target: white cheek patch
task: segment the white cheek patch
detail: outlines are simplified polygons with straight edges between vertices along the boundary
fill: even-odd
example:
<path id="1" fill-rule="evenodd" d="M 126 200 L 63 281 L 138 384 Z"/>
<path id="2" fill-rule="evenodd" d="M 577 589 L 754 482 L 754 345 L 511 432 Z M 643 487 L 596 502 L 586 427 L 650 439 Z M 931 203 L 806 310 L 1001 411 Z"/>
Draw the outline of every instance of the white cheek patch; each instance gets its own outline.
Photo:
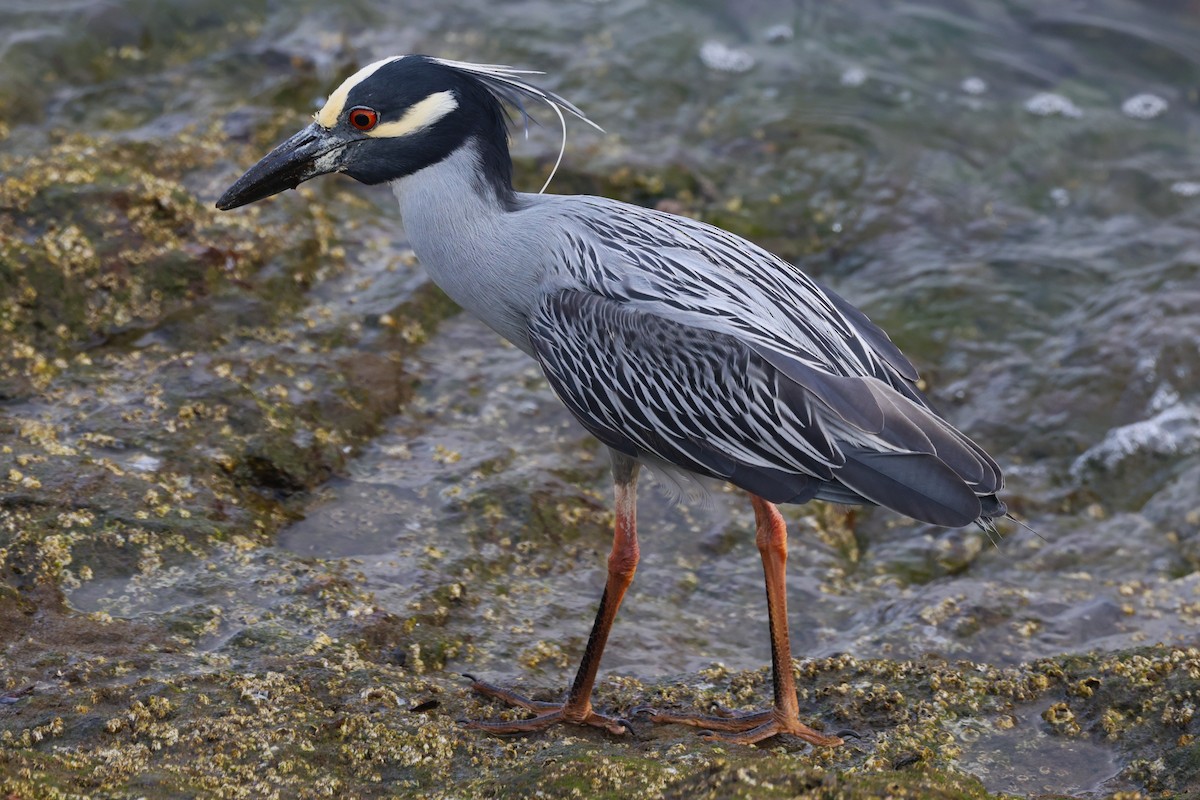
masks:
<path id="1" fill-rule="evenodd" d="M 412 134 L 431 126 L 455 110 L 459 105 L 453 91 L 446 90 L 432 94 L 410 107 L 399 120 L 383 123 L 371 130 L 365 132 L 367 136 L 379 138 L 397 137 Z"/>
<path id="2" fill-rule="evenodd" d="M 327 129 L 333 128 L 344 111 L 348 96 L 354 87 L 369 77 L 382 67 L 388 64 L 403 58 L 403 56 L 397 56 L 375 62 L 364 67 L 344 81 L 329 97 L 324 105 L 315 116 L 315 120 L 323 127 Z"/>

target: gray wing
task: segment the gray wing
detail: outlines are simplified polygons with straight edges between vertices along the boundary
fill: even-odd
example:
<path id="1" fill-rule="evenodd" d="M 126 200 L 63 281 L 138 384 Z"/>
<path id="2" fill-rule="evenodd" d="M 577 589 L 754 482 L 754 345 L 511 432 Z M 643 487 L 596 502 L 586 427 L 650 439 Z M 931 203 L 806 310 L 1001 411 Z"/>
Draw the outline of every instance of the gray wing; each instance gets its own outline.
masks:
<path id="1" fill-rule="evenodd" d="M 919 405 L 929 405 L 916 386 L 918 372 L 882 330 L 837 294 L 816 284 L 799 269 L 742 238 L 702 222 L 601 198 L 572 198 L 570 233 L 562 248 L 568 271 L 582 286 L 594 292 L 692 326 L 722 332 L 826 372 L 849 377 L 874 376 Z"/>
<path id="2" fill-rule="evenodd" d="M 588 430 L 610 447 L 637 458 L 664 461 L 697 473 L 721 478 L 772 501 L 799 503 L 816 497 L 845 502 L 874 502 L 935 525 L 962 526 L 1001 506 L 990 497 L 1000 486 L 1000 474 L 990 457 L 937 416 L 875 376 L 847 377 L 826 372 L 757 343 L 655 314 L 625 302 L 584 291 L 564 290 L 544 295 L 530 320 L 530 338 L 535 354 L 555 392 Z"/>

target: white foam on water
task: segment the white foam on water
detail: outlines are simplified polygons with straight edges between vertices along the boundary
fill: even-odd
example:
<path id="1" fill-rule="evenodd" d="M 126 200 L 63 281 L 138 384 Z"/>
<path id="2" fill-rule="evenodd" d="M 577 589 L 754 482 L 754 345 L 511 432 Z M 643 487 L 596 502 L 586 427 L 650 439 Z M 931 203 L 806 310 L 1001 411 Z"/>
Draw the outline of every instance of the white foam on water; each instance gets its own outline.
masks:
<path id="1" fill-rule="evenodd" d="M 1168 102 L 1164 98 L 1148 93 L 1142 93 L 1129 98 L 1122 104 L 1121 109 L 1124 114 L 1132 118 L 1146 120 L 1155 118 L 1165 113 L 1169 106 Z"/>
<path id="2" fill-rule="evenodd" d="M 699 55 L 702 62 L 707 67 L 716 71 L 736 73 L 746 72 L 753 68 L 756 62 L 753 56 L 742 50 L 735 49 L 717 41 L 708 41 L 702 45 Z"/>
<path id="3" fill-rule="evenodd" d="M 1185 455 L 1200 451 L 1200 408 L 1188 403 L 1178 402 L 1178 395 L 1173 395 L 1174 390 L 1168 388 L 1168 393 L 1159 392 L 1151 402 L 1151 410 L 1156 412 L 1153 417 L 1110 430 L 1104 439 L 1080 455 L 1071 466 L 1071 474 L 1077 480 L 1081 480 L 1089 468 L 1098 467 L 1111 471 L 1128 458 L 1139 453 L 1148 453 L 1160 455 Z"/>
<path id="4" fill-rule="evenodd" d="M 960 89 L 965 93 L 971 95 L 981 95 L 987 92 L 988 88 L 988 84 L 982 79 L 975 76 L 964 78 L 960 85 Z"/>
<path id="5" fill-rule="evenodd" d="M 845 70 L 842 74 L 840 80 L 841 84 L 845 86 L 852 87 L 860 86 L 866 82 L 868 76 L 866 70 L 861 67 L 853 66 Z"/>
<path id="6" fill-rule="evenodd" d="M 1050 93 L 1040 93 L 1027 100 L 1024 106 L 1027 111 L 1038 116 L 1061 116 L 1071 118 L 1078 118 L 1082 116 L 1082 111 L 1069 99 L 1061 95 Z"/>

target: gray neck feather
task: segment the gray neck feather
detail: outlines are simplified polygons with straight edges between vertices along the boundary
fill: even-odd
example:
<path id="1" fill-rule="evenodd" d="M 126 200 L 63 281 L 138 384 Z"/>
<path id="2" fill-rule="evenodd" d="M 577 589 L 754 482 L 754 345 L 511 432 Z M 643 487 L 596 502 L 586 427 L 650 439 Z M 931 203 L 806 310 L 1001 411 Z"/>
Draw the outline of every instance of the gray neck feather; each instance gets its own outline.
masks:
<path id="1" fill-rule="evenodd" d="M 525 352 L 530 353 L 526 321 L 537 299 L 538 288 L 548 264 L 550 240 L 544 225 L 538 225 L 531 212 L 547 200 L 539 195 L 516 194 L 513 205 L 504 205 L 484 179 L 475 141 L 471 140 L 442 161 L 392 183 L 410 243 L 429 275 L 452 299 Z"/>

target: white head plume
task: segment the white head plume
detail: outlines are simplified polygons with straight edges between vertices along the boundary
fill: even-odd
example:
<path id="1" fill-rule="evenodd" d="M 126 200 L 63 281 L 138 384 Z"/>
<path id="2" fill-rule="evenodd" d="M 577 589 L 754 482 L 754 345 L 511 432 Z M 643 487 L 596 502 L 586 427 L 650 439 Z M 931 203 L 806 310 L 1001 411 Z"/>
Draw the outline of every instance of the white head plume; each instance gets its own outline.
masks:
<path id="1" fill-rule="evenodd" d="M 436 58 L 429 58 L 433 62 L 467 73 L 479 79 L 499 99 L 516 108 L 521 114 L 525 123 L 525 131 L 528 136 L 528 122 L 532 118 L 522 102 L 522 97 L 528 97 L 543 102 L 553 110 L 560 122 L 562 137 L 559 153 L 549 176 L 538 193 L 544 193 L 557 171 L 565 154 L 567 129 L 563 110 L 603 133 L 603 129 L 572 103 L 556 93 L 538 87 L 524 80 L 521 76 L 545 74 L 540 71 L 519 69 L 503 65 L 469 63 Z"/>

